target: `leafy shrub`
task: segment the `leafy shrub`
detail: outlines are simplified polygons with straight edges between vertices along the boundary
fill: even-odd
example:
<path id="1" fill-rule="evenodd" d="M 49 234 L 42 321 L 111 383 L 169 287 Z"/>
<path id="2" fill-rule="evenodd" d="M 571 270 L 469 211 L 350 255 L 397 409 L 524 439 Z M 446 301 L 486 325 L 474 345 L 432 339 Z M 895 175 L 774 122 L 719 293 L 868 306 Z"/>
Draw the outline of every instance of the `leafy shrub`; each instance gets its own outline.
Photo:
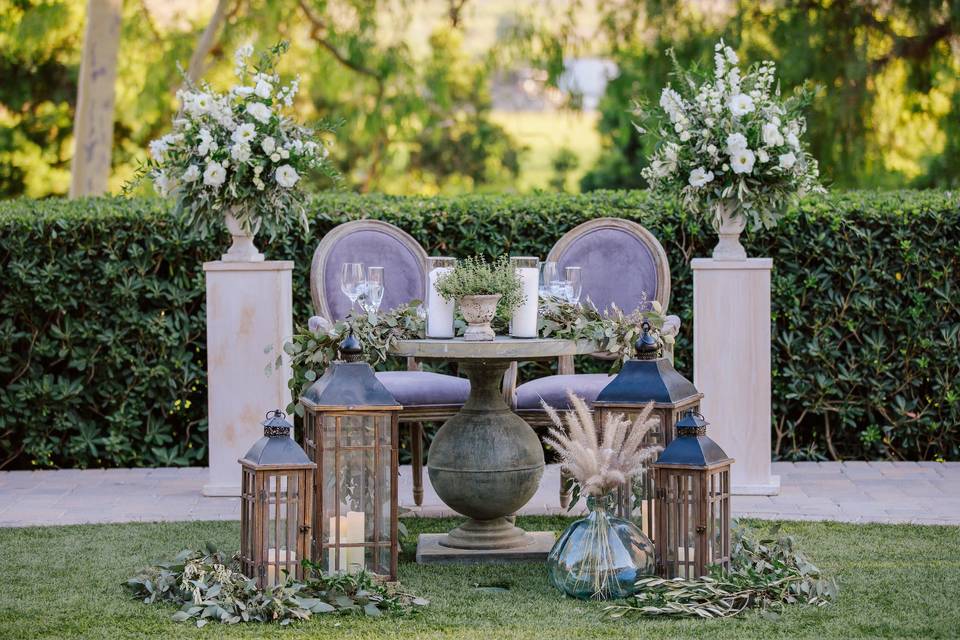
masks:
<path id="1" fill-rule="evenodd" d="M 162 200 L 85 199 L 0 202 L 0 467 L 202 465 L 206 458 L 205 318 L 203 261 L 217 259 L 229 244 L 227 235 L 205 239 L 176 221 Z M 774 455 L 786 459 L 861 458 L 960 459 L 960 395 L 954 380 L 960 376 L 960 289 L 956 286 L 960 251 L 960 206 L 955 192 L 849 192 L 808 199 L 788 212 L 775 231 L 746 235 L 749 255 L 772 255 Z M 410 232 L 433 255 L 544 255 L 565 231 L 588 219 L 608 215 L 637 220 L 661 240 L 671 261 L 672 297 L 668 310 L 684 321 L 676 346 L 676 366 L 689 376 L 692 363 L 692 257 L 708 255 L 716 239 L 712 231 L 679 210 L 676 203 L 654 201 L 644 192 L 594 192 L 583 195 L 484 196 L 421 198 L 335 194 L 319 196 L 311 203 L 311 235 L 259 239 L 259 246 L 270 258 L 294 260 L 294 320 L 303 323 L 311 314 L 308 282 L 310 259 L 320 237 L 339 222 L 366 217 L 388 220 Z M 581 370 L 601 370 L 609 364 L 585 361 Z M 527 376 L 544 373 L 538 364 L 524 369 Z"/>

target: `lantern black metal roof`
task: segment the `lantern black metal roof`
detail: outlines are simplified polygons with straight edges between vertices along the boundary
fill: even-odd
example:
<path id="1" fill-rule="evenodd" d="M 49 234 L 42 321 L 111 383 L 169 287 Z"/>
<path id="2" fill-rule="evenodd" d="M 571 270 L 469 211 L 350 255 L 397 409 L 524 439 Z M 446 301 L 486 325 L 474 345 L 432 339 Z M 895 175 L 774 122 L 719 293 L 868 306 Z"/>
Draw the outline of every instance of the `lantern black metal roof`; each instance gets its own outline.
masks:
<path id="1" fill-rule="evenodd" d="M 637 358 L 626 361 L 617 375 L 600 393 L 595 400 L 599 403 L 624 404 L 638 404 L 652 401 L 659 404 L 675 404 L 699 395 L 698 391 L 692 383 L 675 370 L 669 359 L 661 356 L 661 350 L 655 338 L 649 333 L 649 323 L 643 322 L 643 332 L 637 342 Z"/>
<path id="2" fill-rule="evenodd" d="M 719 445 L 706 435 L 706 428 L 709 423 L 697 412 L 689 411 L 676 423 L 677 437 L 661 452 L 656 464 L 661 465 L 671 465 L 693 467 L 709 467 L 721 464 L 733 463 L 733 459 L 728 456 Z"/>
<path id="3" fill-rule="evenodd" d="M 264 436 L 255 442 L 250 449 L 238 462 L 248 466 L 265 466 L 278 465 L 295 467 L 300 466 L 309 467 L 316 466 L 309 459 L 303 449 L 290 436 L 293 425 L 285 420 L 285 414 L 277 409 L 266 413 L 266 419 L 262 423 L 264 430 Z"/>
<path id="4" fill-rule="evenodd" d="M 340 345 L 340 353 L 342 360 L 332 362 L 325 373 L 300 397 L 301 401 L 314 407 L 370 407 L 400 410 L 401 406 L 387 389 L 376 377 L 370 365 L 362 361 L 362 349 L 360 343 L 351 333 Z"/>

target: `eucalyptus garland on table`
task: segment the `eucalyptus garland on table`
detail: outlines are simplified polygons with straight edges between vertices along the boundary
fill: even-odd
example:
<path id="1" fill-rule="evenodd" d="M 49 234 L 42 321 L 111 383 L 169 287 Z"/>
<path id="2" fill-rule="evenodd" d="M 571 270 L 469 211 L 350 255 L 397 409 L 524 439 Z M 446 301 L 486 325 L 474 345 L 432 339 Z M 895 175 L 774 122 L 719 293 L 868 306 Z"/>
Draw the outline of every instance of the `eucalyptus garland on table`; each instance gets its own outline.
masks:
<path id="1" fill-rule="evenodd" d="M 644 577 L 637 581 L 638 593 L 625 604 L 611 605 L 604 610 L 613 617 L 669 616 L 715 618 L 732 617 L 750 609 L 756 609 L 768 616 L 780 613 L 786 605 L 797 604 L 824 606 L 834 601 L 838 594 L 838 586 L 833 578 L 827 577 L 801 553 L 793 536 L 781 535 L 779 525 L 775 525 L 765 537 L 748 528 L 735 526 L 732 532 L 731 569 L 727 571 L 713 566 L 710 575 L 696 580 Z"/>
<path id="2" fill-rule="evenodd" d="M 365 572 L 353 574 L 324 574 L 316 564 L 304 562 L 312 577 L 303 582 L 290 581 L 267 590 L 259 591 L 254 580 L 241 573 L 236 558 L 228 558 L 209 543 L 204 551 L 184 550 L 173 560 L 146 569 L 125 583 L 134 595 L 145 603 L 168 602 L 181 606 L 171 619 L 177 623 L 194 619 L 198 628 L 212 621 L 228 624 L 244 622 L 276 622 L 285 625 L 297 620 L 307 620 L 314 614 L 357 614 L 377 617 L 386 614 L 406 614 L 416 607 L 428 605 L 427 600 L 401 592 L 397 583 L 386 583 Z"/>
<path id="3" fill-rule="evenodd" d="M 297 400 L 337 356 L 339 344 L 352 332 L 361 343 L 366 361 L 373 367 L 386 361 L 391 347 L 398 341 L 425 338 L 425 319 L 421 302 L 414 300 L 407 304 L 382 313 L 370 314 L 349 314 L 344 320 L 333 323 L 317 316 L 311 319 L 307 327 L 300 327 L 290 340 L 283 345 L 283 351 L 264 370 L 268 374 L 282 366 L 284 354 L 289 356 L 293 375 L 288 383 L 292 396 L 286 412 L 303 416 L 303 410 Z M 633 355 L 633 344 L 644 321 L 649 322 L 654 333 L 664 342 L 673 344 L 673 336 L 661 331 L 666 321 L 658 301 L 643 305 L 650 309 L 625 313 L 614 305 L 604 313 L 588 300 L 582 304 L 575 304 L 550 296 L 540 298 L 538 333 L 543 337 L 590 341 L 596 343 L 598 352 L 616 356 L 610 371 L 617 372 L 622 362 Z M 502 335 L 508 332 L 509 315 L 498 314 L 492 324 L 497 333 Z M 459 315 L 455 322 L 456 334 L 461 335 L 467 325 Z M 268 345 L 266 352 L 272 351 L 273 347 Z"/>

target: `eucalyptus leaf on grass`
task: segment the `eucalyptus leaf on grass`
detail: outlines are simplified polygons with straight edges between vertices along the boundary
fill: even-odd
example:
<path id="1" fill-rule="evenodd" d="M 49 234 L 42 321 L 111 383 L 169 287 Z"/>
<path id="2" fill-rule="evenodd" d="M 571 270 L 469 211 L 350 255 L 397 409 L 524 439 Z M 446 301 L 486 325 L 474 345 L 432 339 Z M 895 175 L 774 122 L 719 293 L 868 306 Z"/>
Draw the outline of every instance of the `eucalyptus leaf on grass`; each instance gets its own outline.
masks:
<path id="1" fill-rule="evenodd" d="M 235 558 L 229 558 L 208 544 L 205 551 L 185 550 L 179 553 L 174 560 L 148 568 L 126 582 L 133 595 L 145 603 L 170 602 L 182 606 L 171 618 L 175 623 L 194 619 L 198 628 L 212 620 L 227 624 L 243 622 L 277 622 L 285 626 L 293 621 L 309 619 L 315 613 L 359 614 L 380 618 L 384 613 L 405 614 L 418 607 L 430 604 L 427 600 L 401 592 L 397 583 L 386 583 L 365 572 L 341 575 L 323 574 L 318 565 L 307 561 L 303 563 L 311 575 L 305 582 L 288 581 L 266 590 L 257 589 L 255 582 L 241 573 Z"/>
<path id="2" fill-rule="evenodd" d="M 772 528 L 768 536 L 758 537 L 754 531 L 738 526 L 733 529 L 733 545 L 730 572 L 714 566 L 709 575 L 696 580 L 645 577 L 637 581 L 639 592 L 626 604 L 612 605 L 604 610 L 613 617 L 642 616 L 681 616 L 708 618 L 733 617 L 749 609 L 757 609 L 767 616 L 774 616 L 790 604 L 825 606 L 834 601 L 839 593 L 835 579 L 824 576 L 797 548 L 793 536 L 781 535 L 778 525 Z"/>

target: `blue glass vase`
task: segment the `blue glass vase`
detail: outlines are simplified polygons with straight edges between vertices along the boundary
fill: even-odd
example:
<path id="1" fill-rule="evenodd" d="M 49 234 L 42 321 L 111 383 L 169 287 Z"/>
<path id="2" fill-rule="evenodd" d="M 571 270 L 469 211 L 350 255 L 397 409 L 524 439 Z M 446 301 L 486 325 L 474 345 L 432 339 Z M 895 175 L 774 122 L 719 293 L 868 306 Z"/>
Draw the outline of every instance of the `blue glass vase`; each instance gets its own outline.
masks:
<path id="1" fill-rule="evenodd" d="M 548 556 L 547 565 L 551 583 L 568 596 L 580 599 L 619 599 L 629 597 L 636 592 L 635 582 L 639 577 L 656 573 L 653 543 L 631 522 L 611 515 L 614 505 L 613 495 L 588 496 L 587 505 L 590 512 L 588 516 L 575 522 L 561 535 Z"/>

